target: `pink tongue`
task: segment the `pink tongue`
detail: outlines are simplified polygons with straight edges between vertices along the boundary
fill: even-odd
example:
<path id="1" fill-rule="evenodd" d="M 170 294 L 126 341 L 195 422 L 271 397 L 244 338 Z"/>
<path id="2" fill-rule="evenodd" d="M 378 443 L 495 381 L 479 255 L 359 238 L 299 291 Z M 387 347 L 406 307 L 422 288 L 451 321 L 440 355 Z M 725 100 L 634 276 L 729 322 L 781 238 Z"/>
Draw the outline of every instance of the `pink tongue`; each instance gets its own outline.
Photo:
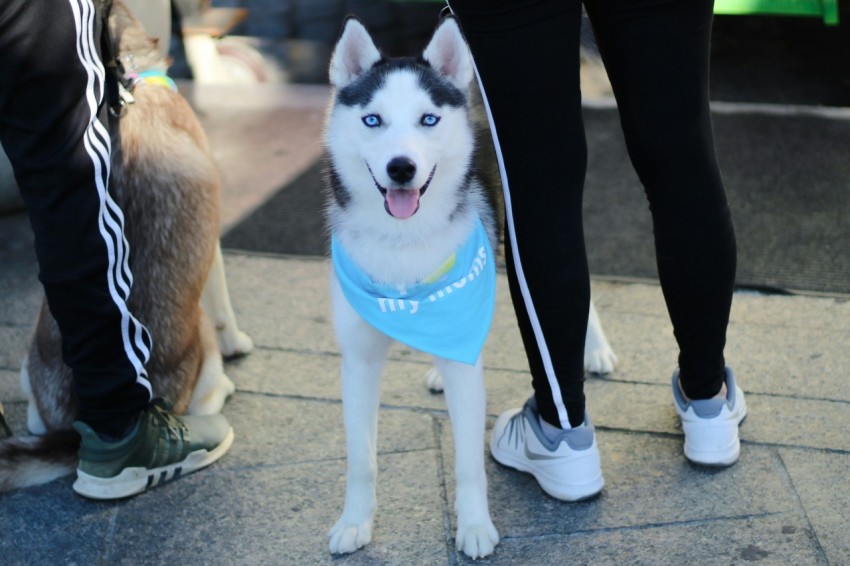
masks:
<path id="1" fill-rule="evenodd" d="M 388 212 L 395 218 L 404 219 L 408 218 L 414 214 L 417 210 L 419 205 L 419 190 L 413 189 L 387 189 L 386 202 Z"/>

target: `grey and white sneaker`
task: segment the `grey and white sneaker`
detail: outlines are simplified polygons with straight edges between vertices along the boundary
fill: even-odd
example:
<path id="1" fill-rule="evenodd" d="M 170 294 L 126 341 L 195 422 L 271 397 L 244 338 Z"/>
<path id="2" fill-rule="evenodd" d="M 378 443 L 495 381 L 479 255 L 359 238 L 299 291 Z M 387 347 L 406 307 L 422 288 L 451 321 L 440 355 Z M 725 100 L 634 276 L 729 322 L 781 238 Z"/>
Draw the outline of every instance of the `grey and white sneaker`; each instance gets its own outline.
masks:
<path id="1" fill-rule="evenodd" d="M 727 394 L 726 398 L 716 398 L 700 400 L 687 400 L 681 390 L 679 382 L 679 371 L 673 372 L 672 385 L 675 409 L 681 419 L 683 431 L 685 436 L 684 451 L 686 458 L 693 463 L 705 466 L 723 467 L 733 465 L 740 455 L 739 425 L 746 415 L 747 410 L 743 392 L 736 384 L 732 371 L 726 367 L 726 378 Z"/>
<path id="2" fill-rule="evenodd" d="M 512 409 L 502 414 L 495 423 L 490 438 L 490 450 L 494 459 L 504 465 L 533 475 L 543 490 L 554 498 L 567 501 L 579 501 L 593 497 L 601 491 L 604 484 L 594 429 L 588 417 L 582 426 L 562 431 L 556 439 L 550 441 L 542 431 L 533 395 L 521 409 Z"/>

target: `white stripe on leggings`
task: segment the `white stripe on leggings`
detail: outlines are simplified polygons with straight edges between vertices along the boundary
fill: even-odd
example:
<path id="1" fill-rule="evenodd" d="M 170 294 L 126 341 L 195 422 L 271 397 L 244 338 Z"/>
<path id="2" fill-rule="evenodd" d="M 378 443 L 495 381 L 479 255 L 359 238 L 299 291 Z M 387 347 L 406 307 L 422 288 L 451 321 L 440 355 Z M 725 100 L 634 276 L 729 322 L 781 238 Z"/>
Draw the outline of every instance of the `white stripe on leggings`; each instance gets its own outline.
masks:
<path id="1" fill-rule="evenodd" d="M 78 37 L 77 50 L 78 56 L 88 76 L 86 96 L 91 115 L 84 137 L 84 145 L 94 165 L 97 189 L 100 199 L 99 228 L 107 248 L 109 262 L 108 283 L 111 297 L 121 313 L 124 350 L 137 375 L 136 381 L 147 389 L 152 397 L 152 388 L 144 366 L 151 355 L 143 337 L 148 333 L 129 311 L 126 300 L 129 296 L 132 279 L 128 265 L 129 247 L 123 232 L 123 214 L 107 190 L 110 171 L 110 134 L 98 118 L 98 109 L 105 94 L 104 68 L 97 54 L 95 41 L 99 40 L 93 36 L 93 23 L 96 12 L 91 0 L 68 0 L 74 17 Z"/>
<path id="2" fill-rule="evenodd" d="M 561 427 L 566 430 L 571 428 L 568 415 L 554 369 L 548 347 L 528 288 L 519 254 L 516 234 L 513 219 L 509 184 L 505 169 L 503 157 L 487 96 L 476 67 L 475 71 L 476 77 L 486 111 L 495 148 L 502 183 L 505 202 L 507 227 L 513 244 L 511 247 L 515 271 L 523 299 L 535 337 L 550 388 L 552 392 L 552 399 L 556 408 Z"/>

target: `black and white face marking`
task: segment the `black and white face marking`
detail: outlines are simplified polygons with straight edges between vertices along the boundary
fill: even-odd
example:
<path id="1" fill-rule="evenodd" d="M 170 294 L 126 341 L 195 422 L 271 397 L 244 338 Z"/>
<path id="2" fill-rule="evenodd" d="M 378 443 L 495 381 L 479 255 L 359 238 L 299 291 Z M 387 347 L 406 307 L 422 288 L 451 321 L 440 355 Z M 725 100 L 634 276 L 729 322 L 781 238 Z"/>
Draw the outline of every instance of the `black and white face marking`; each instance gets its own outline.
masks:
<path id="1" fill-rule="evenodd" d="M 342 181 L 338 172 L 334 166 L 332 161 L 328 160 L 324 172 L 325 184 L 330 190 L 330 196 L 332 196 L 336 205 L 343 209 L 347 207 L 351 201 L 351 195 Z"/>
<path id="2" fill-rule="evenodd" d="M 399 219 L 409 218 L 419 210 L 419 200 L 426 192 L 437 169 L 437 164 L 433 165 L 426 181 L 421 187 L 412 186 L 412 182 L 416 179 L 417 169 L 417 162 L 405 155 L 398 155 L 391 158 L 386 165 L 386 174 L 393 186 L 383 186 L 376 176 L 367 160 L 366 165 L 373 182 L 378 190 L 384 198 L 384 208 L 389 215 Z M 368 113 L 361 118 L 363 125 L 370 129 L 378 129 L 385 125 L 384 119 L 377 113 Z M 424 112 L 419 119 L 419 127 L 424 129 L 433 128 L 439 124 L 441 117 L 431 112 Z"/>
<path id="3" fill-rule="evenodd" d="M 425 60 L 412 58 L 396 58 L 394 59 L 382 59 L 377 62 L 369 69 L 337 92 L 337 103 L 346 106 L 367 108 L 374 98 L 375 93 L 385 87 L 388 76 L 398 71 L 410 71 L 416 75 L 419 88 L 428 93 L 434 106 L 438 108 L 445 106 L 458 108 L 466 105 L 466 95 L 462 90 L 442 76 Z"/>
<path id="4" fill-rule="evenodd" d="M 381 106 L 380 101 L 375 100 L 376 94 L 388 88 L 388 78 L 405 72 L 416 77 L 412 92 L 427 94 L 426 110 L 418 114 L 417 125 L 406 124 L 410 131 L 420 130 L 424 138 L 433 132 L 427 131 L 437 127 L 441 119 L 441 107 L 462 107 L 466 104 L 465 94 L 433 71 L 428 63 L 420 59 L 405 58 L 392 60 L 382 60 L 366 73 L 341 91 L 338 97 L 339 104 L 365 109 L 366 113 L 360 118 L 363 126 L 379 136 L 379 130 L 392 128 L 397 132 L 402 124 L 396 124 L 400 119 L 410 122 L 417 116 L 415 108 L 411 107 L 406 114 L 401 114 L 399 105 L 391 105 L 387 111 L 392 115 L 385 117 L 375 108 Z M 380 176 L 384 183 L 377 178 L 367 157 L 366 166 L 375 186 L 383 197 L 384 210 L 392 217 L 403 220 L 412 217 L 420 209 L 420 200 L 428 189 L 437 169 L 436 162 L 431 168 L 422 186 L 415 185 L 420 164 L 404 150 L 404 143 L 399 143 L 398 153 L 390 157 L 384 166 L 382 162 L 374 163 L 376 167 L 385 166 Z"/>
<path id="5" fill-rule="evenodd" d="M 457 115 L 466 117 L 466 94 L 439 74 L 425 60 L 407 59 L 383 60 L 340 91 L 337 96 L 337 115 L 345 124 L 346 146 L 357 148 L 370 179 L 383 198 L 383 209 L 392 217 L 400 220 L 412 217 L 420 209 L 420 200 L 429 187 L 436 173 L 442 169 L 436 159 L 441 153 L 436 148 L 449 148 L 452 144 L 452 125 L 457 126 Z M 455 119 L 445 123 L 442 118 L 453 113 Z"/>
<path id="6" fill-rule="evenodd" d="M 369 195 L 360 196 L 364 177 L 357 173 L 357 165 L 382 196 L 384 210 L 394 219 L 406 219 L 416 214 L 420 207 L 420 199 L 437 175 L 444 182 L 459 178 L 467 166 L 472 146 L 466 109 L 468 84 L 472 77 L 471 58 L 455 21 L 449 20 L 450 25 L 441 24 L 421 58 L 383 58 L 361 24 L 349 19 L 332 58 L 330 78 L 336 88 L 335 99 L 327 131 L 327 142 L 342 181 L 347 185 L 355 202 L 369 203 Z M 337 196 L 337 204 L 344 208 L 353 201 Z"/>

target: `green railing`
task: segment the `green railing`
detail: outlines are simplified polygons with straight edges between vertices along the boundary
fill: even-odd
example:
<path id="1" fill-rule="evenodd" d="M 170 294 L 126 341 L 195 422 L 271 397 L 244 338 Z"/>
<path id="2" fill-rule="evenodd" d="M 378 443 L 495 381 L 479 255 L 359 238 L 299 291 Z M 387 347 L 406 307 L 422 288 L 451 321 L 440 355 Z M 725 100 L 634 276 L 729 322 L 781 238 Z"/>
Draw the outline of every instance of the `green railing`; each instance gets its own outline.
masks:
<path id="1" fill-rule="evenodd" d="M 822 18 L 825 25 L 838 25 L 839 21 L 838 0 L 715 0 L 714 14 L 733 15 L 778 15 Z M 398 2 L 418 1 L 445 2 L 445 0 L 394 0 Z"/>
<path id="2" fill-rule="evenodd" d="M 714 12 L 718 14 L 735 15 L 745 15 L 756 14 L 797 16 L 822 18 L 824 23 L 828 25 L 835 25 L 839 24 L 838 0 L 715 0 Z"/>

